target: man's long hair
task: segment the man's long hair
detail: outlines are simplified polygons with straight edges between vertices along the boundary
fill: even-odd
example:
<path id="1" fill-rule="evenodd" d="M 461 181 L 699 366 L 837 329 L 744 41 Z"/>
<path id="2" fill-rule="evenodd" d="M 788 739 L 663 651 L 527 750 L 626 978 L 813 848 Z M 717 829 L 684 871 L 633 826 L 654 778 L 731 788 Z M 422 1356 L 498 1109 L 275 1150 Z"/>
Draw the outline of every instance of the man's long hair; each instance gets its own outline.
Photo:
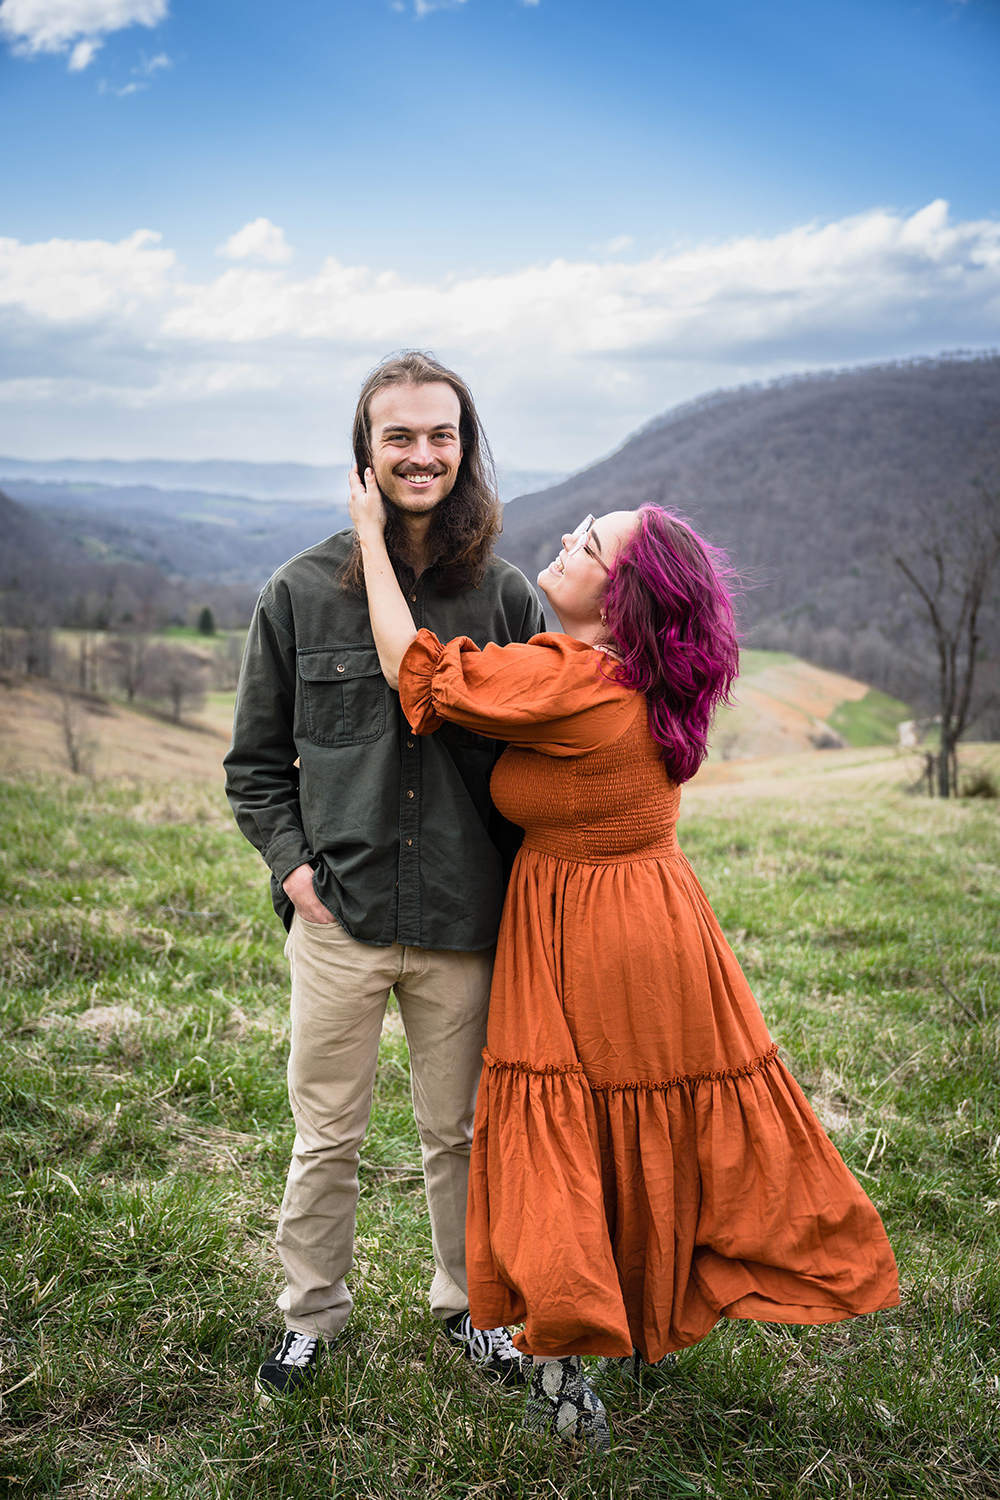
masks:
<path id="1" fill-rule="evenodd" d="M 493 458 L 469 388 L 462 378 L 426 353 L 409 350 L 385 360 L 369 374 L 360 393 L 353 425 L 353 450 L 361 476 L 371 463 L 370 402 L 376 393 L 391 385 L 449 384 L 458 397 L 461 411 L 459 433 L 463 454 L 452 492 L 433 510 L 426 544 L 436 564 L 438 592 L 452 594 L 481 583 L 492 557 L 494 541 L 502 526 Z M 410 567 L 404 526 L 398 510 L 387 502 L 386 548 L 393 563 L 405 569 Z M 363 594 L 365 590 L 361 548 L 355 535 L 353 549 L 341 575 L 344 586 Z"/>

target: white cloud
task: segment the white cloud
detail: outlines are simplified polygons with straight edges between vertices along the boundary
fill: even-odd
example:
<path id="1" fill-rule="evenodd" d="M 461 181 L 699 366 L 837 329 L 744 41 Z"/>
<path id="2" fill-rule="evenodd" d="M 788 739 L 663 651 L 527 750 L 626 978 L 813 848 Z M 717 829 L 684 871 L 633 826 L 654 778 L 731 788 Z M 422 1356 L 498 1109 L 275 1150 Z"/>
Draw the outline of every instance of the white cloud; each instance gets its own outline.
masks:
<path id="1" fill-rule="evenodd" d="M 140 52 L 140 65 L 133 69 L 132 72 L 144 76 L 150 76 L 162 69 L 168 69 L 173 66 L 172 59 L 164 51 L 149 59 L 144 52 Z"/>
<path id="2" fill-rule="evenodd" d="M 878 209 L 830 223 L 804 225 L 772 237 L 747 237 L 628 262 L 614 259 L 558 260 L 502 274 L 423 282 L 330 258 L 308 277 L 279 268 L 291 253 L 279 228 L 263 217 L 243 227 L 221 248 L 233 259 L 262 258 L 263 266 L 235 265 L 208 281 L 186 281 L 173 253 L 145 229 L 120 242 L 56 241 L 33 245 L 0 241 L 0 452 L 23 449 L 21 418 L 54 450 L 68 451 L 76 410 L 91 412 L 90 441 L 119 452 L 125 439 L 114 410 L 142 411 L 148 451 L 225 452 L 227 441 L 246 456 L 330 459 L 331 433 L 346 432 L 356 387 L 367 368 L 392 348 L 429 347 L 470 376 L 504 461 L 557 468 L 574 468 L 614 445 L 626 432 L 674 403 L 711 389 L 797 370 L 1000 343 L 1000 220 L 952 222 L 945 202 L 935 202 L 910 215 Z"/>
<path id="3" fill-rule="evenodd" d="M 183 288 L 163 326 L 187 338 L 244 342 L 279 337 L 338 340 L 444 341 L 466 347 L 543 345 L 574 358 L 608 355 L 683 360 L 714 354 L 728 358 L 803 346 L 811 340 L 929 326 L 937 319 L 989 318 L 995 324 L 1000 284 L 1000 223 L 990 220 L 953 225 L 941 200 L 906 218 L 880 209 L 825 225 L 810 224 L 769 239 L 750 237 L 632 262 L 559 260 L 501 275 L 425 284 L 328 259 L 315 276 L 297 280 L 271 272 L 232 270 L 211 283 Z M 258 219 L 229 241 L 229 255 L 263 254 L 275 226 Z"/>
<path id="4" fill-rule="evenodd" d="M 231 259 L 238 260 L 254 258 L 273 264 L 285 264 L 294 257 L 294 249 L 285 242 L 284 231 L 266 217 L 258 217 L 230 236 L 224 244 L 218 248 L 216 253 Z"/>
<path id="5" fill-rule="evenodd" d="M 81 71 L 92 61 L 104 36 L 133 25 L 154 27 L 167 16 L 168 0 L 3 0 L 0 4 L 0 36 L 10 43 L 15 55 L 29 57 L 44 53 L 70 53 L 69 67 L 71 71 Z"/>
<path id="6" fill-rule="evenodd" d="M 446 9 L 459 9 L 467 0 L 414 0 L 414 9 L 417 17 L 421 18 L 435 11 Z"/>
<path id="7" fill-rule="evenodd" d="M 632 247 L 635 242 L 633 236 L 625 234 L 614 237 L 604 247 L 609 254 L 617 254 Z"/>
<path id="8" fill-rule="evenodd" d="M 98 92 L 103 95 L 112 94 L 120 98 L 127 97 L 138 92 L 147 90 L 149 87 L 148 83 L 132 81 L 120 87 L 116 87 L 110 84 L 103 78 L 98 85 Z"/>
<path id="9" fill-rule="evenodd" d="M 177 260 L 173 251 L 159 248 L 160 234 L 140 229 L 121 242 L 56 240 L 24 245 L 13 239 L 0 239 L 0 306 L 15 308 L 44 324 L 71 326 L 75 323 L 113 316 L 125 320 L 145 317 L 168 297 L 171 285 L 168 278 Z"/>
<path id="10" fill-rule="evenodd" d="M 93 60 L 102 43 L 98 40 L 88 39 L 78 42 L 73 46 L 68 63 L 68 71 L 72 72 L 83 71 Z"/>

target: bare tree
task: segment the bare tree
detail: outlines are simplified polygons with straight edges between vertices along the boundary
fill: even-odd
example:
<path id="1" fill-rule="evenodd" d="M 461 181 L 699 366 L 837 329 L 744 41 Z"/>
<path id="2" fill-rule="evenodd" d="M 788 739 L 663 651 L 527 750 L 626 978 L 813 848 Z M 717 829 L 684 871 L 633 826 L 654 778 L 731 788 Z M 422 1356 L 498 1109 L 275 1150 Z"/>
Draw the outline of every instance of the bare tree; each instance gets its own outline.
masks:
<path id="1" fill-rule="evenodd" d="M 222 691 L 230 691 L 237 688 L 244 647 L 244 635 L 240 632 L 229 632 L 226 637 L 224 646 L 216 649 L 213 654 L 214 687 Z"/>
<path id="2" fill-rule="evenodd" d="M 175 644 L 161 643 L 150 649 L 147 662 L 146 691 L 150 697 L 167 699 L 171 707 L 171 717 L 174 723 L 180 723 L 182 709 L 186 704 L 191 708 L 199 707 L 203 703 L 209 666 L 203 654 Z"/>
<path id="3" fill-rule="evenodd" d="M 53 630 L 50 621 L 45 619 L 42 612 L 33 612 L 27 619 L 24 629 L 24 670 L 26 674 L 41 677 L 51 677 L 54 658 L 54 647 Z"/>
<path id="4" fill-rule="evenodd" d="M 80 692 L 97 694 L 98 690 L 97 678 L 99 657 L 99 646 L 87 629 L 78 633 L 78 650 L 77 673 Z"/>
<path id="5" fill-rule="evenodd" d="M 92 770 L 97 743 L 88 732 L 87 713 L 84 705 L 67 687 L 61 687 L 59 694 L 57 717 L 68 764 L 74 774 L 89 774 Z"/>
<path id="6" fill-rule="evenodd" d="M 996 627 L 997 613 L 995 594 L 1000 574 L 1000 488 L 976 479 L 971 500 L 915 506 L 911 544 L 893 549 L 891 558 L 912 588 L 937 661 L 936 693 L 940 726 L 940 748 L 928 778 L 931 785 L 936 778 L 938 795 L 944 798 L 957 793 L 957 743 L 986 704 L 976 699 L 976 678 L 983 656 L 984 627 Z"/>
<path id="7" fill-rule="evenodd" d="M 127 701 L 131 703 L 143 686 L 147 671 L 150 648 L 150 637 L 147 631 L 133 629 L 119 631 L 105 641 L 101 650 L 101 661 L 107 673 L 118 688 L 126 694 Z"/>

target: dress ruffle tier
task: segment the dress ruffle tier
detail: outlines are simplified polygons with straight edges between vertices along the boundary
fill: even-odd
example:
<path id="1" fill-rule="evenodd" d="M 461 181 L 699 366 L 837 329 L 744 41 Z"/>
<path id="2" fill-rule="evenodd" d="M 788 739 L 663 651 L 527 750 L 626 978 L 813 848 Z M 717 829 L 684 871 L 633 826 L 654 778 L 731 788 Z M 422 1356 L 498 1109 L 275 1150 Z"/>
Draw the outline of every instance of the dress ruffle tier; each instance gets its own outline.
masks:
<path id="1" fill-rule="evenodd" d="M 407 718 L 423 734 L 447 719 L 511 743 L 493 774 L 492 793 L 501 812 L 527 830 L 509 888 L 499 939 L 470 1176 L 467 1252 L 471 1312 L 476 1327 L 525 1322 L 515 1341 L 530 1353 L 629 1354 L 634 1344 L 649 1361 L 702 1339 L 721 1316 L 823 1324 L 897 1303 L 895 1263 L 878 1214 L 830 1142 L 778 1054 L 754 998 L 674 833 L 681 791 L 669 780 L 646 724 L 645 700 L 615 682 L 602 655 L 567 637 L 546 634 L 527 646 L 477 648 L 465 639 L 444 645 L 422 631 L 405 657 L 399 685 Z"/>

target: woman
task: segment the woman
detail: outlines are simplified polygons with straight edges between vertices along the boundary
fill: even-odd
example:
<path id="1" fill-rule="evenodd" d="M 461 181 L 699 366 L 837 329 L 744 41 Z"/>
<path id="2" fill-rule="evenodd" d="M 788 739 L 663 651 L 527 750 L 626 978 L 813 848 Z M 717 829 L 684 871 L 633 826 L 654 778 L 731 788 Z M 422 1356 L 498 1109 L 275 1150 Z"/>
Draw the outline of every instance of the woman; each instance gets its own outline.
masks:
<path id="1" fill-rule="evenodd" d="M 352 515 L 361 541 L 373 630 L 383 668 L 416 732 L 431 733 L 445 720 L 508 742 L 490 786 L 499 810 L 527 831 L 510 883 L 499 939 L 470 1178 L 466 1252 L 472 1321 L 479 1328 L 524 1321 L 516 1345 L 534 1358 L 525 1423 L 605 1449 L 611 1440 L 607 1414 L 583 1374 L 581 1355 L 638 1356 L 651 1363 L 704 1337 L 721 1317 L 822 1324 L 897 1304 L 894 1259 L 877 1213 L 829 1141 L 773 1045 L 751 991 L 674 836 L 681 786 L 703 760 L 712 713 L 737 676 L 737 644 L 721 559 L 683 523 L 653 505 L 582 522 L 537 581 L 565 632 L 481 651 L 465 638 L 445 643 L 415 628 L 384 553 L 381 501 L 369 470 L 363 483 L 352 475 Z"/>

